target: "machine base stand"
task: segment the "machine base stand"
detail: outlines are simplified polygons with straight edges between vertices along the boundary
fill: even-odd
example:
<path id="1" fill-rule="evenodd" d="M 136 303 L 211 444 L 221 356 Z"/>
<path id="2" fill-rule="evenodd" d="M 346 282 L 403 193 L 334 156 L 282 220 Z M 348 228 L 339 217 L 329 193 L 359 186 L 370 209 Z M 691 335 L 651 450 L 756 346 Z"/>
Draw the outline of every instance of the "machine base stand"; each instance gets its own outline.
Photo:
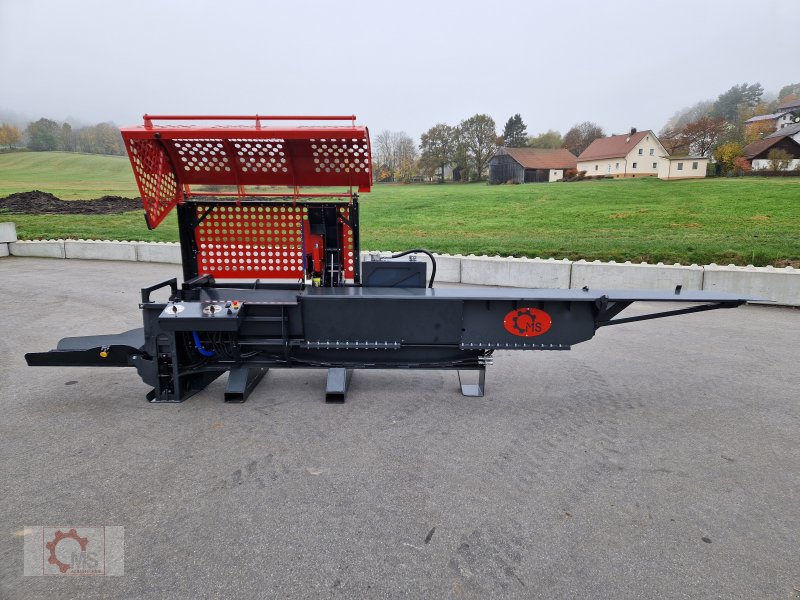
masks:
<path id="1" fill-rule="evenodd" d="M 240 368 L 231 369 L 229 375 L 224 395 L 225 402 L 236 403 L 243 403 L 269 370 L 268 368 L 256 368 L 238 367 Z"/>
<path id="2" fill-rule="evenodd" d="M 352 375 L 352 369 L 340 368 L 328 368 L 326 391 L 326 403 L 344 403 L 349 382 Z"/>
<path id="3" fill-rule="evenodd" d="M 153 404 L 160 404 L 179 403 L 200 392 L 220 376 L 224 371 L 207 372 L 199 373 L 182 377 L 174 386 L 164 389 L 159 392 L 155 389 L 151 390 L 146 396 L 147 401 Z"/>
<path id="4" fill-rule="evenodd" d="M 461 370 L 457 371 L 462 395 L 466 397 L 483 397 L 485 389 L 485 377 L 486 369 L 481 367 L 478 371 L 478 384 L 467 384 L 462 381 L 461 376 Z"/>

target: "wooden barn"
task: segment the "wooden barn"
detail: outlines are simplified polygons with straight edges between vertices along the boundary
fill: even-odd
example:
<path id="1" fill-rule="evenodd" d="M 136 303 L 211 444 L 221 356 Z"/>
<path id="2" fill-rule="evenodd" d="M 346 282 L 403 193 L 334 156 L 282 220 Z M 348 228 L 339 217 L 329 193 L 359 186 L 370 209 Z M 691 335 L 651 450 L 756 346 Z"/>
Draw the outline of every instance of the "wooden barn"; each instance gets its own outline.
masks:
<path id="1" fill-rule="evenodd" d="M 532 183 L 557 181 L 563 179 L 565 170 L 577 168 L 577 159 L 571 152 L 565 149 L 545 149 L 500 147 L 489 162 L 489 182 L 493 184 L 508 183 Z"/>
<path id="2" fill-rule="evenodd" d="M 498 148 L 494 155 L 489 161 L 489 183 L 544 183 L 564 179 L 564 171 L 577 168 L 579 162 L 573 153 L 563 148 L 555 150 L 539 148 Z"/>

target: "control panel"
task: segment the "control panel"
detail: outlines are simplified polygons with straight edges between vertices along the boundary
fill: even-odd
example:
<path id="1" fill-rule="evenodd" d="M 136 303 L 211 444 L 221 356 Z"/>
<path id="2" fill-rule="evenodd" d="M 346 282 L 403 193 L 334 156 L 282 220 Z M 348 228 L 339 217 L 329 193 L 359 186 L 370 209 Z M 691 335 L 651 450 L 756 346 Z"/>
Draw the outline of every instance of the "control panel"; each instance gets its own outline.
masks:
<path id="1" fill-rule="evenodd" d="M 238 331 L 244 307 L 244 303 L 237 300 L 222 300 L 216 301 L 208 300 L 197 302 L 169 302 L 159 316 L 159 323 L 162 328 L 169 331 L 185 331 L 189 330 L 204 331 Z"/>

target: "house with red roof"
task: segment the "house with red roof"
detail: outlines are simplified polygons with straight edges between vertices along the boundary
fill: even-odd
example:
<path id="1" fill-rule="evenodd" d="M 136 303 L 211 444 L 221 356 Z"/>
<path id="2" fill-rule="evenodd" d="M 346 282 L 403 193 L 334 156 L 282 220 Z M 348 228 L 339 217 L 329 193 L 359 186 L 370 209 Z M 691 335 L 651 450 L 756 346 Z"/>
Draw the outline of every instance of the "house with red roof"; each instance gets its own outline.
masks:
<path id="1" fill-rule="evenodd" d="M 754 171 L 761 170 L 771 170 L 773 166 L 769 155 L 772 150 L 783 150 L 789 158 L 787 161 L 783 170 L 793 170 L 800 167 L 800 144 L 789 134 L 780 135 L 780 131 L 775 134 L 747 145 L 743 150 L 743 155 L 751 164 Z"/>
<path id="2" fill-rule="evenodd" d="M 500 147 L 489 161 L 489 182 L 494 184 L 501 183 L 533 183 L 558 181 L 564 178 L 565 171 L 577 168 L 577 158 L 567 149 L 545 149 Z"/>
<path id="3" fill-rule="evenodd" d="M 615 135 L 595 140 L 578 156 L 578 171 L 585 171 L 587 177 L 599 176 L 617 178 L 656 177 L 663 179 L 680 179 L 705 177 L 709 159 L 704 157 L 670 156 L 664 148 L 652 130 L 639 131 L 632 129 L 629 134 Z"/>
<path id="4" fill-rule="evenodd" d="M 595 140 L 577 157 L 578 171 L 585 171 L 587 176 L 610 176 L 616 178 L 643 177 L 654 177 L 658 175 L 659 159 L 668 154 L 652 130 L 639 131 L 632 129 L 629 134 L 615 135 Z"/>

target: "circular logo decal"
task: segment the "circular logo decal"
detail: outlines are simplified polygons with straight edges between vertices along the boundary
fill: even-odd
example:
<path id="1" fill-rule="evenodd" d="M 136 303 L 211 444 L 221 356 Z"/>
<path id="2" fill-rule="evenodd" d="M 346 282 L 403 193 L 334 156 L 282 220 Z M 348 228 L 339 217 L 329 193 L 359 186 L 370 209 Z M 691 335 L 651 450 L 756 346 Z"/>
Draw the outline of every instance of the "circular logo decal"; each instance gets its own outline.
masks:
<path id="1" fill-rule="evenodd" d="M 522 337 L 530 337 L 542 335 L 548 331 L 552 324 L 552 320 L 549 314 L 537 308 L 519 308 L 508 313 L 504 318 L 503 325 L 508 332 L 514 335 Z"/>

